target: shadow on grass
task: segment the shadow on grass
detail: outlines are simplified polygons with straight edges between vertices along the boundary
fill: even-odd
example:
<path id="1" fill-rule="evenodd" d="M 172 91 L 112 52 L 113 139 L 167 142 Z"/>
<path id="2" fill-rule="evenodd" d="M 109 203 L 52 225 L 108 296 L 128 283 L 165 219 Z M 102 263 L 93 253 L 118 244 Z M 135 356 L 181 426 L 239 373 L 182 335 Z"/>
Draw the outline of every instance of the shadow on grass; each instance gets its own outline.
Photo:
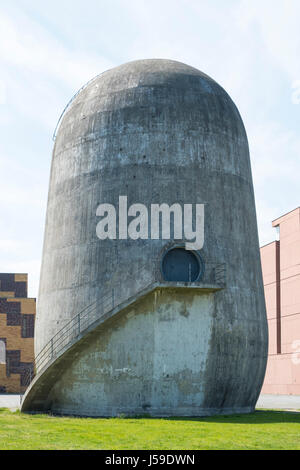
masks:
<path id="1" fill-rule="evenodd" d="M 300 412 L 295 411 L 265 410 L 256 410 L 255 412 L 246 414 L 222 415 L 191 417 L 155 417 L 147 414 L 139 415 L 123 415 L 123 414 L 113 417 L 95 417 L 85 416 L 67 415 L 51 413 L 23 413 L 18 410 L 13 412 L 6 408 L 0 408 L 0 413 L 9 412 L 26 416 L 67 418 L 70 419 L 90 419 L 95 420 L 99 419 L 106 420 L 112 420 L 116 419 L 125 420 L 151 420 L 174 421 L 199 422 L 226 423 L 245 424 L 268 424 L 291 423 L 300 424 Z"/>
<path id="2" fill-rule="evenodd" d="M 249 424 L 261 424 L 284 423 L 293 423 L 300 424 L 300 413 L 296 411 L 286 411 L 264 410 L 256 410 L 255 412 L 247 414 L 221 415 L 198 417 L 154 417 L 149 415 L 123 416 L 118 416 L 119 419 L 145 419 L 154 420 L 177 421 L 203 422 L 226 423 Z"/>

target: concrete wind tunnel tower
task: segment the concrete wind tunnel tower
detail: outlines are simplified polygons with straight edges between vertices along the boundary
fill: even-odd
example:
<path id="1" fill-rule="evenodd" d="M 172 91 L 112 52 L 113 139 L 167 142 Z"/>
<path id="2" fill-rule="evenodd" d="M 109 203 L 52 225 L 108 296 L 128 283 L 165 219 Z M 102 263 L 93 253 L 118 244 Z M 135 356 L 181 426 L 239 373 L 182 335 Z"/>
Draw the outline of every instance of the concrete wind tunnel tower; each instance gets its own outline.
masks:
<path id="1" fill-rule="evenodd" d="M 23 399 L 22 410 L 93 416 L 114 416 L 120 414 L 149 414 L 155 416 L 192 416 L 253 411 L 263 382 L 267 358 L 267 327 L 257 231 L 256 215 L 247 137 L 239 112 L 227 93 L 212 79 L 195 68 L 171 60 L 142 60 L 126 64 L 103 73 L 87 84 L 75 97 L 65 111 L 58 130 L 53 153 L 35 334 L 36 374 Z M 116 220 L 116 239 L 98 239 L 96 230 L 100 219 L 97 209 L 103 202 L 120 209 L 120 197 L 126 197 L 128 206 L 139 203 L 149 208 L 153 204 L 204 204 L 205 209 L 203 249 L 185 250 L 186 236 L 175 237 L 172 222 L 170 239 L 159 237 L 132 238 L 120 235 L 120 220 Z"/>

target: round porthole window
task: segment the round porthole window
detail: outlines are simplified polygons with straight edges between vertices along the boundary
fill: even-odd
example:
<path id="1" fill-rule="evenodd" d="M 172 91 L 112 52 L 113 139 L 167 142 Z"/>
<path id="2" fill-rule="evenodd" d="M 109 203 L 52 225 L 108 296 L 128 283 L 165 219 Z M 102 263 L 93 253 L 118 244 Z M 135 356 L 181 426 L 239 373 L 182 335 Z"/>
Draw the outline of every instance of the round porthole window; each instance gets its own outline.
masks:
<path id="1" fill-rule="evenodd" d="M 195 255 L 192 251 L 186 250 L 183 248 L 180 247 L 169 250 L 164 256 L 162 262 L 162 271 L 163 277 L 165 281 L 184 282 L 194 282 L 198 280 L 202 277 L 203 269 L 203 265 L 202 261 L 200 257 Z"/>

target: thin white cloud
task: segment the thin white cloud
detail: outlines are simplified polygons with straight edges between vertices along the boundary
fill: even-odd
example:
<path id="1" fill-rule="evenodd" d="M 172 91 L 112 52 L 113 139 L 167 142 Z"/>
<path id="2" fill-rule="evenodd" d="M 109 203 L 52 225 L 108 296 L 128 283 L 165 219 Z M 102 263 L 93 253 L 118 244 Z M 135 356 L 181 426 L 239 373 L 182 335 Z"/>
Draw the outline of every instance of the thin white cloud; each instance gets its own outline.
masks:
<path id="1" fill-rule="evenodd" d="M 257 210 L 261 244 L 267 243 L 273 240 L 275 235 L 271 225 L 272 220 L 293 209 L 299 205 L 300 144 L 300 136 L 276 122 L 268 122 L 263 126 L 259 124 L 255 125 L 248 130 L 250 138 L 250 146 L 251 154 L 255 156 L 252 160 L 252 167 L 256 198 Z"/>
<path id="2" fill-rule="evenodd" d="M 0 80 L 0 105 L 2 105 L 6 103 L 7 94 L 7 90 L 6 83 L 2 80 Z"/>
<path id="3" fill-rule="evenodd" d="M 29 18 L 24 13 L 12 18 L 2 10 L 0 18 L 0 64 L 5 73 L 7 86 L 5 90 L 9 92 L 9 99 L 5 99 L 5 103 L 23 115 L 44 125 L 49 131 L 54 129 L 57 120 L 67 100 L 85 83 L 100 72 L 112 66 L 112 62 L 103 57 L 91 54 L 81 53 L 76 50 L 70 50 L 44 28 Z M 7 122 L 7 111 L 0 110 L 0 122 Z"/>
<path id="4" fill-rule="evenodd" d="M 292 87 L 293 91 L 292 96 L 292 103 L 297 105 L 300 104 L 300 80 L 295 80 L 294 82 L 293 80 Z"/>
<path id="5" fill-rule="evenodd" d="M 101 69 L 111 66 L 111 62 L 102 57 L 90 55 L 83 55 L 76 51 L 70 51 L 60 42 L 53 36 L 35 22 L 23 16 L 17 20 L 13 19 L 3 12 L 0 18 L 0 59 L 10 65 L 23 69 L 29 70 L 33 73 L 39 73 L 45 75 L 49 78 L 60 80 L 72 88 L 77 87 L 84 83 L 91 77 L 97 74 Z"/>
<path id="6" fill-rule="evenodd" d="M 300 44 L 299 24 L 300 12 L 300 2 L 297 0 L 264 0 L 263 2 L 259 0 L 242 0 L 237 9 L 237 15 L 239 27 L 255 32 L 255 26 L 261 38 L 260 47 L 266 49 L 266 54 L 270 56 L 275 62 L 278 68 L 288 75 L 290 79 L 300 78 L 300 62 L 299 58 Z"/>

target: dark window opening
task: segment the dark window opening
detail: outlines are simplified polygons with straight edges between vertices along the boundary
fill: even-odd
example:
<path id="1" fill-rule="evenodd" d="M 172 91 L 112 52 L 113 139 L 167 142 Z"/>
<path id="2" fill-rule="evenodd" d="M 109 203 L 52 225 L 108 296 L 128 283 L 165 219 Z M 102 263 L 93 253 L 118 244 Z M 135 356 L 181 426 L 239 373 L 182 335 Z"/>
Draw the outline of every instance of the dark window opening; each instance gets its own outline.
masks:
<path id="1" fill-rule="evenodd" d="M 183 248 L 175 248 L 168 251 L 165 255 L 162 262 L 162 269 L 163 277 L 165 281 L 183 282 L 193 282 L 197 280 L 200 276 L 201 267 L 200 264 L 200 259 L 191 251 L 186 250 Z"/>
<path id="2" fill-rule="evenodd" d="M 21 317 L 21 332 L 22 338 L 33 338 L 34 336 L 34 324 L 35 316 L 32 314 L 22 314 Z"/>

